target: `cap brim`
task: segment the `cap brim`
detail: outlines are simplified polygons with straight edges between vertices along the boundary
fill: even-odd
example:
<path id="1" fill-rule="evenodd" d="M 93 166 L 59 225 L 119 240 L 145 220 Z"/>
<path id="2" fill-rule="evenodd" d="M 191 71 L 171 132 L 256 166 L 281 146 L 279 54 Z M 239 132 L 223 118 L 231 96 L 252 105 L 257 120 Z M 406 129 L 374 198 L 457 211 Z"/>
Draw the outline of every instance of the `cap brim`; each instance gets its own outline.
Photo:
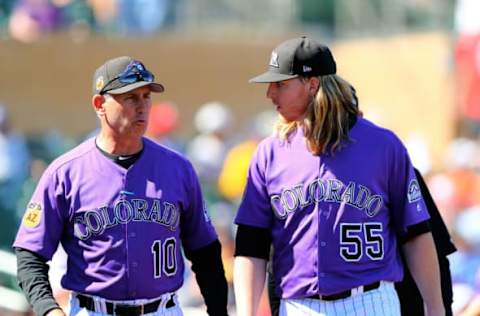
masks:
<path id="1" fill-rule="evenodd" d="M 120 88 L 109 90 L 105 93 L 112 94 L 120 94 L 125 93 L 144 86 L 149 86 L 151 91 L 154 92 L 160 93 L 164 91 L 164 86 L 158 83 L 154 83 L 145 81 L 140 81 L 125 86 Z"/>
<path id="2" fill-rule="evenodd" d="M 277 82 L 291 79 L 296 78 L 299 76 L 297 75 L 290 75 L 277 73 L 269 71 L 266 72 L 249 80 L 250 83 L 264 83 Z"/>

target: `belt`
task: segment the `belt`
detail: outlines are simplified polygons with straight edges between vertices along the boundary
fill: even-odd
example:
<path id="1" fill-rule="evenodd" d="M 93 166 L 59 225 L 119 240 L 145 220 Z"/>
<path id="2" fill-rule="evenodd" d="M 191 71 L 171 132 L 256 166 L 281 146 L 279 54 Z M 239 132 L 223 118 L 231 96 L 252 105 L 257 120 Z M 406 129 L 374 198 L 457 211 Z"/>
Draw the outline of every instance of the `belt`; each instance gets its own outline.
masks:
<path id="1" fill-rule="evenodd" d="M 107 314 L 114 315 L 136 316 L 156 312 L 163 299 L 159 299 L 157 300 L 146 304 L 132 305 L 122 304 L 109 302 L 105 302 L 106 310 Z M 77 294 L 76 297 L 78 298 L 80 307 L 96 312 L 94 298 L 80 294 Z M 175 302 L 172 295 L 167 302 L 165 307 L 168 308 L 175 306 Z"/>
<path id="2" fill-rule="evenodd" d="M 376 289 L 380 287 L 380 282 L 375 282 L 370 284 L 362 286 L 352 289 L 330 295 L 322 295 L 318 294 L 316 295 L 310 296 L 307 298 L 314 299 L 318 299 L 326 301 L 332 301 L 340 299 L 344 299 L 350 297 L 354 293 L 358 293 L 367 292 Z"/>

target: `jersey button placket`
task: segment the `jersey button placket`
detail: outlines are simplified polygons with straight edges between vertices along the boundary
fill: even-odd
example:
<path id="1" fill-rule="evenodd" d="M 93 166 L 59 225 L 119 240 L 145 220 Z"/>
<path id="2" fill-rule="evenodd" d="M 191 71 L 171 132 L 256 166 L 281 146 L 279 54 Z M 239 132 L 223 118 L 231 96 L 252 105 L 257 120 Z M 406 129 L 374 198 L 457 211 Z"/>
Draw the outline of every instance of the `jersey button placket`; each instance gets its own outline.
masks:
<path id="1" fill-rule="evenodd" d="M 129 268 L 130 274 L 129 272 L 131 278 L 133 279 L 137 278 L 136 277 L 138 265 L 138 262 L 136 261 L 132 261 Z M 128 237 L 127 242 L 128 244 L 132 243 L 136 243 L 136 239 L 135 241 L 137 235 L 136 232 L 132 231 L 129 231 L 127 235 Z M 133 289 L 134 289 L 134 285 L 132 284 L 130 284 L 130 288 Z M 131 230 L 131 227 L 128 229 Z"/>
<path id="2" fill-rule="evenodd" d="M 128 221 L 124 226 L 125 245 L 126 253 L 126 260 L 125 262 L 127 267 L 128 279 L 128 291 L 130 299 L 136 297 L 135 277 L 138 263 L 134 261 L 131 261 L 129 247 L 130 249 L 130 241 L 133 232 L 130 232 L 131 226 L 130 227 L 131 221 Z M 134 193 L 128 189 L 128 185 L 129 181 L 128 182 L 129 171 L 127 171 L 124 176 L 123 181 L 123 189 L 120 193 L 120 199 L 128 201 Z"/>
<path id="3" fill-rule="evenodd" d="M 317 227 L 316 236 L 316 246 L 317 244 L 316 251 L 317 251 L 314 263 L 314 271 L 316 271 L 318 276 L 318 274 L 320 269 L 320 250 L 318 246 L 320 238 L 320 225 L 321 217 L 320 219 L 321 214 L 321 210 L 319 208 L 317 204 L 315 207 L 316 215 L 316 217 L 312 217 L 316 220 Z M 319 282 L 317 280 L 317 291 L 320 286 Z"/>
<path id="4" fill-rule="evenodd" d="M 318 210 L 318 214 L 317 218 L 318 222 L 318 234 L 317 238 L 318 246 L 318 256 L 317 254 L 318 262 L 317 261 L 318 267 L 317 266 L 318 275 L 318 287 L 321 292 L 325 289 L 326 281 L 324 280 L 327 275 L 324 270 L 325 266 L 325 258 L 328 258 L 329 254 L 327 252 L 326 245 L 327 245 L 325 233 L 329 230 L 324 228 L 328 226 L 327 222 L 329 218 L 325 216 L 324 210 L 319 207 Z"/>

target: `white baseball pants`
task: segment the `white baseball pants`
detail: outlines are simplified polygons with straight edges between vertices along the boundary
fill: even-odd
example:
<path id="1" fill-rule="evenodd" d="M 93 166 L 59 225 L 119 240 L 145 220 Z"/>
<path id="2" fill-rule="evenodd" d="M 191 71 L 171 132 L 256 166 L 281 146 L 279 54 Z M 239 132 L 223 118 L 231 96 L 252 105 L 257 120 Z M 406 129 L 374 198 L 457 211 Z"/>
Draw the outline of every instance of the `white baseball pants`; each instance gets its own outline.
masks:
<path id="1" fill-rule="evenodd" d="M 308 298 L 300 299 L 282 299 L 280 305 L 279 316 L 401 316 L 400 305 L 393 283 L 382 281 L 380 287 L 376 289 L 367 292 L 355 294 L 347 298 L 333 301 L 326 301 L 318 299 L 312 299 Z"/>

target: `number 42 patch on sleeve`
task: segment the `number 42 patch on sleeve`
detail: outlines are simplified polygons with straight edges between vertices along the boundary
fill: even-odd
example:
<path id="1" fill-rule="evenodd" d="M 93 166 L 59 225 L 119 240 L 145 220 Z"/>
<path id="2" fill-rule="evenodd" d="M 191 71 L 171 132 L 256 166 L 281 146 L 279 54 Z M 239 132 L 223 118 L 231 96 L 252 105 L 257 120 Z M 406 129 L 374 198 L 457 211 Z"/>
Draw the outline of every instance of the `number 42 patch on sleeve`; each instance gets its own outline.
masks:
<path id="1" fill-rule="evenodd" d="M 41 216 L 42 208 L 40 203 L 32 202 L 30 202 L 27 207 L 27 209 L 23 218 L 23 224 L 24 226 L 32 228 L 38 226 L 40 222 L 41 218 Z"/>

